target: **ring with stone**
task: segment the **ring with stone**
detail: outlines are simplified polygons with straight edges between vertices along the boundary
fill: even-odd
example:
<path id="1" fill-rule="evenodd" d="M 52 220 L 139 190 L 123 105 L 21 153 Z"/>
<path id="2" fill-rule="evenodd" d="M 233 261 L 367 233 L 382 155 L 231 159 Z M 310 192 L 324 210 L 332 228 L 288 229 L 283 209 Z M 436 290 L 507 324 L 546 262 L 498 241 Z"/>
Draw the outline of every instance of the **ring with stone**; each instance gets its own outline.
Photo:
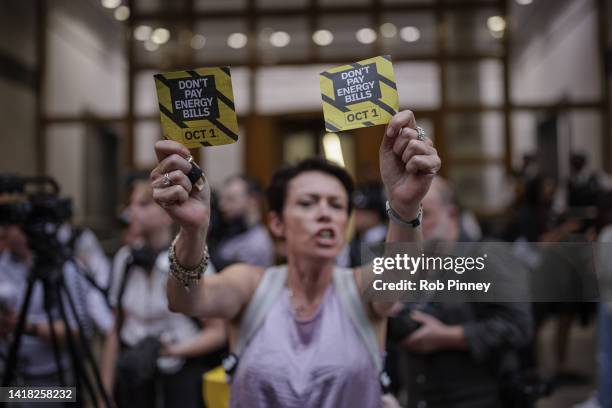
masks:
<path id="1" fill-rule="evenodd" d="M 416 129 L 417 133 L 417 140 L 422 141 L 424 141 L 426 136 L 426 133 L 424 129 L 419 126 L 418 125 Z"/>
<path id="2" fill-rule="evenodd" d="M 173 184 L 171 179 L 169 175 L 170 174 L 166 172 L 163 176 L 163 185 L 164 187 L 168 187 L 172 185 Z"/>

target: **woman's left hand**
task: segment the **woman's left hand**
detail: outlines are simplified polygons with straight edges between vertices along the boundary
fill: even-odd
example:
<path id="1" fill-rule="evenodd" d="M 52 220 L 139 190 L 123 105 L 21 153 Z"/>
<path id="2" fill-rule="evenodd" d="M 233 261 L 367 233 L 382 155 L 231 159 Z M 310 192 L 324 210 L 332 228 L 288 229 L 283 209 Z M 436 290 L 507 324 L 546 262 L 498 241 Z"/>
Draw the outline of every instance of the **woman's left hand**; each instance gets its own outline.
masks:
<path id="1" fill-rule="evenodd" d="M 386 129 L 380 148 L 379 155 L 380 169 L 382 180 L 386 187 L 391 207 L 403 218 L 408 220 L 415 218 L 422 200 L 428 191 L 434 176 L 439 170 L 441 166 L 441 161 L 430 139 L 418 140 L 418 135 L 416 121 L 414 115 L 410 110 L 400 112 L 393 116 Z"/>

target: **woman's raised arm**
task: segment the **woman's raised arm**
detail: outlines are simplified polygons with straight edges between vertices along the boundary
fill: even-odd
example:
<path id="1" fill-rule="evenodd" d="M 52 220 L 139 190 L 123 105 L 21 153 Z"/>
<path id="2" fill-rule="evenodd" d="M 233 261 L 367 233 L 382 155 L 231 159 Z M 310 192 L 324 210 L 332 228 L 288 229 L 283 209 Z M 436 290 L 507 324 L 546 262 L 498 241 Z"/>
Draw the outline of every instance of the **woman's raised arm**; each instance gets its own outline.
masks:
<path id="1" fill-rule="evenodd" d="M 196 269 L 202 261 L 206 244 L 206 236 L 210 219 L 210 187 L 206 182 L 201 190 L 193 186 L 187 175 L 193 167 L 189 160 L 190 154 L 186 147 L 174 141 L 164 140 L 156 143 L 155 149 L 159 164 L 151 171 L 151 179 L 154 200 L 161 206 L 180 227 L 180 231 L 173 245 L 177 263 L 185 269 Z M 167 285 L 168 302 L 170 310 L 193 316 L 232 319 L 237 316 L 254 292 L 261 275 L 258 269 L 247 265 L 235 265 L 217 274 L 200 278 L 200 282 L 186 290 L 182 284 L 169 275 Z"/>

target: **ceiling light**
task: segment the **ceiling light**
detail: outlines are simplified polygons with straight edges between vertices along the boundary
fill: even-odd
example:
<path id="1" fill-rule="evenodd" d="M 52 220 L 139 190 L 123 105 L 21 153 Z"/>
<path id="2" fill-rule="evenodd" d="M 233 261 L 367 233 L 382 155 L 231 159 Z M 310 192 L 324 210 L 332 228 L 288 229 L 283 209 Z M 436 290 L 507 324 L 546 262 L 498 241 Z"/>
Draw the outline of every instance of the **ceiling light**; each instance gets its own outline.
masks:
<path id="1" fill-rule="evenodd" d="M 380 28 L 381 35 L 386 38 L 392 38 L 396 36 L 398 31 L 396 26 L 392 23 L 387 22 L 387 23 L 382 24 Z"/>
<path id="2" fill-rule="evenodd" d="M 164 44 L 168 42 L 170 38 L 170 32 L 168 29 L 164 28 L 157 28 L 152 32 L 151 37 L 151 41 L 154 43 L 159 45 Z"/>
<path id="3" fill-rule="evenodd" d="M 516 0 L 516 2 L 520 5 L 528 5 L 532 3 L 534 1 L 532 0 Z"/>
<path id="4" fill-rule="evenodd" d="M 499 32 L 504 31 L 506 27 L 506 23 L 504 18 L 500 16 L 492 16 L 487 19 L 487 25 L 489 29 L 493 32 Z"/>
<path id="5" fill-rule="evenodd" d="M 206 43 L 206 39 L 203 35 L 199 34 L 195 34 L 191 39 L 190 41 L 190 45 L 192 49 L 198 50 L 202 49 L 205 45 Z"/>
<path id="6" fill-rule="evenodd" d="M 369 28 L 361 28 L 363 29 L 359 29 L 356 33 L 356 37 L 359 42 L 363 44 L 370 44 L 376 41 L 377 37 L 376 33 L 373 29 Z"/>
<path id="7" fill-rule="evenodd" d="M 147 25 L 140 25 L 134 29 L 134 38 L 139 41 L 145 41 L 149 39 L 150 39 L 152 31 L 151 27 Z"/>
<path id="8" fill-rule="evenodd" d="M 157 50 L 159 48 L 159 44 L 153 42 L 149 40 L 144 43 L 144 48 L 148 51 L 152 52 Z"/>
<path id="9" fill-rule="evenodd" d="M 334 37 L 331 31 L 325 29 L 322 29 L 315 31 L 312 36 L 312 38 L 315 43 L 316 44 L 320 46 L 325 46 L 330 45 L 333 41 Z"/>
<path id="10" fill-rule="evenodd" d="M 124 21 L 128 19 L 130 15 L 130 11 L 129 7 L 123 5 L 114 10 L 114 15 L 115 19 L 119 21 Z"/>
<path id="11" fill-rule="evenodd" d="M 289 34 L 287 32 L 283 31 L 277 31 L 270 35 L 270 43 L 275 47 L 283 47 L 287 46 L 290 42 L 291 38 Z"/>
<path id="12" fill-rule="evenodd" d="M 238 33 L 233 33 L 229 35 L 227 41 L 227 45 L 232 48 L 237 49 L 243 48 L 247 44 L 248 40 L 247 36 L 243 33 L 237 32 Z"/>
<path id="13" fill-rule="evenodd" d="M 421 36 L 420 30 L 416 27 L 412 26 L 405 26 L 407 27 L 403 27 L 400 31 L 400 37 L 403 41 L 411 43 L 419 40 Z"/>
<path id="14" fill-rule="evenodd" d="M 491 31 L 491 30 L 489 31 L 493 38 L 494 37 L 496 39 L 502 39 L 504 35 L 504 32 L 502 31 Z"/>
<path id="15" fill-rule="evenodd" d="M 116 8 L 121 5 L 121 0 L 101 0 L 101 3 L 104 8 L 112 9 Z"/>

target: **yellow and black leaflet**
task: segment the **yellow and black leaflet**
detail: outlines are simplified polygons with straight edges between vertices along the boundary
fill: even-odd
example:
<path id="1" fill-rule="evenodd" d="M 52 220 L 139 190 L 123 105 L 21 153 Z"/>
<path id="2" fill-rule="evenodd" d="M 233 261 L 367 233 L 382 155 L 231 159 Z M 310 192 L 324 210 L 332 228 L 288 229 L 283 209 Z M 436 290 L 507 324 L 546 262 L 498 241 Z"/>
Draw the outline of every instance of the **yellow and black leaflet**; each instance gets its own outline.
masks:
<path id="1" fill-rule="evenodd" d="M 214 146 L 235 143 L 238 139 L 238 126 L 234 103 L 230 67 L 210 67 L 191 70 L 170 72 L 154 75 L 158 97 L 162 128 L 164 137 L 181 143 L 189 148 L 196 148 L 202 146 Z"/>
<path id="2" fill-rule="evenodd" d="M 388 123 L 393 115 L 398 111 L 399 104 L 391 57 L 387 55 L 375 57 L 354 63 L 333 68 L 320 73 L 320 83 L 326 131 L 333 132 L 379 125 Z"/>

